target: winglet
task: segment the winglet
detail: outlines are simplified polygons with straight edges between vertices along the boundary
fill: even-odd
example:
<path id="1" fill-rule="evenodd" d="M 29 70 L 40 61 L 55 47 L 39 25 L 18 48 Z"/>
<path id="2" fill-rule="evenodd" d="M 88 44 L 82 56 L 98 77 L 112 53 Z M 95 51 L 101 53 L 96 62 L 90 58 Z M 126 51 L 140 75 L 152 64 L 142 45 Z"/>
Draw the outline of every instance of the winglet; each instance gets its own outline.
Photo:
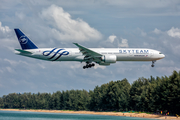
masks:
<path id="1" fill-rule="evenodd" d="M 72 43 L 75 44 L 76 46 L 80 46 L 79 45 L 78 43 Z"/>

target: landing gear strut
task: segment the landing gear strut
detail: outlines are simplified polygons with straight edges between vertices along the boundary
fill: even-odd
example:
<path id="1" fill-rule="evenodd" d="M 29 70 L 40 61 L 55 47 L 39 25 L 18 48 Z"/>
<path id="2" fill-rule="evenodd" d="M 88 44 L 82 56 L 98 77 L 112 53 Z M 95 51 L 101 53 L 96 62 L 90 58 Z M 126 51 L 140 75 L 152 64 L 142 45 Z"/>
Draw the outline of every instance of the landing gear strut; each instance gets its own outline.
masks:
<path id="1" fill-rule="evenodd" d="M 154 63 L 157 61 L 152 61 L 152 63 L 151 67 L 154 67 Z"/>
<path id="2" fill-rule="evenodd" d="M 83 66 L 83 69 L 94 67 L 96 65 L 94 63 L 90 64 L 87 62 L 85 66 Z"/>

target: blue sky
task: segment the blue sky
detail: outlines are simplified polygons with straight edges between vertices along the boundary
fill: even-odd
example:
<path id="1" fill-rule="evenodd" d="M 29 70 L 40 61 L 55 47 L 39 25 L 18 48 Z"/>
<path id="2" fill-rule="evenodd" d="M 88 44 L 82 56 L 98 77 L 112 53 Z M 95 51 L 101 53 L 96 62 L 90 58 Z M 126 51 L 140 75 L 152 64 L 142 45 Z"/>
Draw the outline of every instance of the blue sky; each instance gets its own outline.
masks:
<path id="1" fill-rule="evenodd" d="M 180 1 L 178 0 L 128 0 L 90 0 L 86 1 L 80 0 L 56 0 L 52 1 L 46 0 L 1 0 L 0 9 L 0 92 L 0 96 L 15 92 L 17 93 L 30 92 L 34 93 L 41 92 L 48 92 L 52 93 L 57 91 L 77 89 L 93 90 L 96 85 L 100 85 L 112 81 L 121 80 L 126 77 L 131 84 L 140 77 L 148 78 L 151 76 L 170 76 L 174 70 L 180 71 L 180 22 Z M 20 48 L 20 46 L 14 32 L 13 28 L 19 28 L 40 48 L 52 47 L 65 48 L 76 48 L 73 42 L 79 43 L 87 47 L 101 48 L 102 47 L 106 48 L 108 47 L 115 48 L 119 47 L 140 48 L 149 48 L 158 50 L 165 54 L 165 58 L 156 62 L 154 68 L 151 68 L 151 62 L 118 62 L 106 67 L 97 66 L 90 69 L 82 69 L 84 63 L 72 62 L 51 62 L 39 60 L 16 55 L 14 53 L 14 48 Z"/>

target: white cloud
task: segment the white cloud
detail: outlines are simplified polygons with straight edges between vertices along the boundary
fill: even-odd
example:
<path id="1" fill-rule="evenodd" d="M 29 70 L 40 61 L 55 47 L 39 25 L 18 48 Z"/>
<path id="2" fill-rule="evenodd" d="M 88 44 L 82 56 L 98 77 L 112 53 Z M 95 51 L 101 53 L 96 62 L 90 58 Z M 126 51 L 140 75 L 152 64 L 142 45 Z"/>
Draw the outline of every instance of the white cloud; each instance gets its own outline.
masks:
<path id="1" fill-rule="evenodd" d="M 2 38 L 3 37 L 7 37 L 8 35 L 11 31 L 11 29 L 7 26 L 2 26 L 2 23 L 0 21 L 0 37 Z"/>
<path id="2" fill-rule="evenodd" d="M 82 68 L 82 64 L 74 64 L 69 67 L 72 69 L 81 69 Z"/>
<path id="3" fill-rule="evenodd" d="M 105 45 L 102 45 L 109 48 L 113 47 L 117 47 L 115 48 L 120 47 L 129 47 L 128 42 L 128 40 L 123 38 L 121 38 L 121 42 L 119 42 L 119 40 L 117 36 L 115 35 L 110 35 L 107 40 L 102 43 Z"/>
<path id="4" fill-rule="evenodd" d="M 117 37 L 114 35 L 113 35 L 109 36 L 110 37 L 106 40 L 112 43 L 114 42 L 114 41 Z"/>
<path id="5" fill-rule="evenodd" d="M 5 58 L 4 61 L 10 63 L 10 65 L 14 66 L 18 65 L 18 62 L 10 59 Z"/>
<path id="6" fill-rule="evenodd" d="M 48 8 L 43 10 L 41 14 L 42 19 L 46 20 L 46 22 L 50 25 L 48 26 L 52 26 L 50 32 L 50 33 L 54 38 L 58 40 L 75 41 L 83 41 L 96 40 L 100 40 L 102 37 L 101 33 L 95 29 L 89 26 L 89 24 L 84 21 L 83 20 L 79 18 L 75 20 L 70 17 L 72 16 L 68 13 L 64 11 L 62 7 L 59 7 L 55 5 L 52 5 Z"/>
<path id="7" fill-rule="evenodd" d="M 128 42 L 128 40 L 126 39 L 121 38 L 121 43 L 117 46 L 122 47 L 129 47 Z"/>
<path id="8" fill-rule="evenodd" d="M 10 67 L 6 67 L 6 70 L 11 73 L 15 71 Z"/>
<path id="9" fill-rule="evenodd" d="M 115 35 L 110 35 L 106 41 L 104 41 L 104 45 L 102 46 L 105 46 L 109 48 L 112 47 L 117 47 L 115 48 L 120 47 L 129 47 L 128 42 L 128 40 L 123 38 L 121 38 L 121 42 L 119 42 L 119 40 L 117 36 Z"/>
<path id="10" fill-rule="evenodd" d="M 147 33 L 145 32 L 143 32 L 145 31 L 139 28 L 137 28 L 135 32 L 141 36 L 144 37 L 148 36 L 147 35 Z"/>
<path id="11" fill-rule="evenodd" d="M 25 14 L 21 12 L 16 12 L 15 14 L 19 19 L 23 20 L 25 18 Z"/>
<path id="12" fill-rule="evenodd" d="M 155 28 L 153 32 L 153 33 L 157 34 L 161 34 L 162 32 L 162 31 L 156 28 Z"/>
<path id="13" fill-rule="evenodd" d="M 8 26 L 4 26 L 3 28 L 1 21 L 0 23 L 0 31 L 4 33 L 9 32 L 10 32 L 10 30 Z"/>
<path id="14" fill-rule="evenodd" d="M 96 64 L 94 67 L 94 69 L 99 69 L 97 68 L 105 69 L 107 67 L 105 66 L 101 66 L 103 65 Z"/>
<path id="15" fill-rule="evenodd" d="M 8 27 L 10 26 L 3 26 L 1 20 L 0 23 L 0 39 L 1 41 L 0 48 L 8 48 L 8 50 L 13 51 L 15 46 L 17 46 L 18 42 L 17 44 L 17 41 L 14 40 L 14 31 L 13 30 Z"/>
<path id="16" fill-rule="evenodd" d="M 141 36 L 145 37 L 147 34 L 146 32 L 142 31 L 141 32 Z"/>
<path id="17" fill-rule="evenodd" d="M 167 34 L 172 37 L 176 38 L 180 38 L 180 29 L 178 28 L 176 28 L 172 27 L 168 32 L 167 30 Z"/>

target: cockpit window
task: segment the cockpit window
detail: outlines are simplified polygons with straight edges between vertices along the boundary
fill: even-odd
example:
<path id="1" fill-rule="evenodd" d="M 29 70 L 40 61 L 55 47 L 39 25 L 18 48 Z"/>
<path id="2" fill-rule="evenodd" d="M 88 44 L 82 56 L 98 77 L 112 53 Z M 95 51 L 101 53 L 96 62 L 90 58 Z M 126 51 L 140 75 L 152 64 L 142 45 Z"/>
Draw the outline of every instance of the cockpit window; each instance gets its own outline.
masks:
<path id="1" fill-rule="evenodd" d="M 161 54 L 163 53 L 158 53 Z"/>

